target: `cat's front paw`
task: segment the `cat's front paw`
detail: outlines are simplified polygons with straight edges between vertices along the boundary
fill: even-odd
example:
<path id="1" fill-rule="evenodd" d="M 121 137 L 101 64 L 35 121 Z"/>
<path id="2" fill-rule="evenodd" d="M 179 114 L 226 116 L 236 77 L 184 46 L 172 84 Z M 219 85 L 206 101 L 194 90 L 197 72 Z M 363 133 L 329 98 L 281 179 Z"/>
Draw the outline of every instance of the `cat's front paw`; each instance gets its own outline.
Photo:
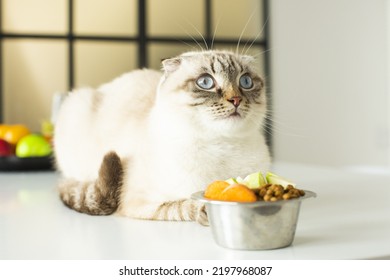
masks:
<path id="1" fill-rule="evenodd" d="M 207 212 L 205 205 L 204 204 L 199 206 L 195 221 L 204 226 L 209 226 L 209 224 Z"/>

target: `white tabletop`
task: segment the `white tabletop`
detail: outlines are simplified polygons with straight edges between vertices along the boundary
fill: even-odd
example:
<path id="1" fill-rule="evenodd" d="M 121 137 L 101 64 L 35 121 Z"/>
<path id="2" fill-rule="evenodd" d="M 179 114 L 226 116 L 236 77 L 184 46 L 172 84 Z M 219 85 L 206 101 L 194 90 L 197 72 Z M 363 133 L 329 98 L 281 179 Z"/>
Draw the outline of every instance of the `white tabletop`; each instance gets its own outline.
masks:
<path id="1" fill-rule="evenodd" d="M 296 181 L 299 187 L 317 192 L 317 198 L 305 200 L 302 204 L 298 225 L 293 245 L 287 248 L 264 251 L 243 251 L 226 249 L 218 246 L 213 239 L 210 228 L 191 222 L 163 222 L 135 220 L 113 216 L 96 217 L 78 213 L 67 208 L 60 202 L 55 186 L 59 176 L 53 172 L 23 173 L 10 173 L 0 172 L 0 259 L 184 259 L 376 259 L 390 259 L 390 172 L 360 171 L 348 169 L 338 169 L 279 163 L 274 165 L 273 171 Z"/>

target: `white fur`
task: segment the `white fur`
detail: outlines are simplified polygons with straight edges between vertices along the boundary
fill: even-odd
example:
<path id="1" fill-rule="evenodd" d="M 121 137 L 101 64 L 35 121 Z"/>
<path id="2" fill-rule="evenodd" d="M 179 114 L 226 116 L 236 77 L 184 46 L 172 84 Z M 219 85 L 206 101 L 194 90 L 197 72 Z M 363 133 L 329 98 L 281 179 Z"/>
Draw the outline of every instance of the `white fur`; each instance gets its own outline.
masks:
<path id="1" fill-rule="evenodd" d="M 186 74 L 185 69 L 178 73 L 173 73 L 171 79 L 161 79 L 161 73 L 150 70 L 138 70 L 124 75 L 97 89 L 86 88 L 73 91 L 65 101 L 60 111 L 55 132 L 55 150 L 58 167 L 65 177 L 83 181 L 95 180 L 103 157 L 109 151 L 115 151 L 123 160 L 127 162 L 121 204 L 119 211 L 122 215 L 141 217 L 148 217 L 161 202 L 187 198 L 194 192 L 205 189 L 210 182 L 237 176 L 244 176 L 252 172 L 268 169 L 270 161 L 268 149 L 261 131 L 261 126 L 265 109 L 265 98 L 262 109 L 249 115 L 245 120 L 232 118 L 220 120 L 212 120 L 200 109 L 186 105 L 191 101 L 186 92 L 174 92 L 175 81 L 180 81 Z M 100 96 L 97 109 L 92 109 L 93 100 Z M 144 205 L 144 209 L 137 209 L 137 205 Z M 149 213 L 143 215 L 142 211 Z"/>

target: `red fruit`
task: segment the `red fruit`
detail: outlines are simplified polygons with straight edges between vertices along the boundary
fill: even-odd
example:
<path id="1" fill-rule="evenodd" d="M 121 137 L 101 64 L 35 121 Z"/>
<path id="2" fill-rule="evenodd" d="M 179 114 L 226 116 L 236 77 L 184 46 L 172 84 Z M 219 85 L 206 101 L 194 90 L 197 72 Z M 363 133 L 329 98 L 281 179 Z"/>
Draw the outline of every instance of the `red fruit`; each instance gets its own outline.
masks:
<path id="1" fill-rule="evenodd" d="M 10 156 L 14 154 L 14 149 L 12 145 L 6 141 L 2 139 L 0 139 L 0 156 Z"/>

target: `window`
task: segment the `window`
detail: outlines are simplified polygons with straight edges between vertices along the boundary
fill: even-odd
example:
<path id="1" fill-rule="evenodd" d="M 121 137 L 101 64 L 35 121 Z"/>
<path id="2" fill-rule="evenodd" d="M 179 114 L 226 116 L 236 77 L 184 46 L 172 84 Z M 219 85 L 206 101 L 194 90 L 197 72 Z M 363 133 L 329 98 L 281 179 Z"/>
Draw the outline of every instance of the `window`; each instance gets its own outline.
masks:
<path id="1" fill-rule="evenodd" d="M 0 0 L 0 122 L 11 123 L 24 123 L 34 130 L 39 130 L 40 121 L 50 118 L 52 97 L 55 92 L 64 92 L 79 86 L 96 86 L 108 81 L 124 72 L 141 67 L 160 68 L 160 60 L 191 49 L 205 48 L 205 41 L 209 47 L 235 49 L 241 36 L 240 50 L 256 55 L 261 71 L 267 76 L 268 55 L 267 26 L 267 0 L 251 0 L 112 0 Z"/>

